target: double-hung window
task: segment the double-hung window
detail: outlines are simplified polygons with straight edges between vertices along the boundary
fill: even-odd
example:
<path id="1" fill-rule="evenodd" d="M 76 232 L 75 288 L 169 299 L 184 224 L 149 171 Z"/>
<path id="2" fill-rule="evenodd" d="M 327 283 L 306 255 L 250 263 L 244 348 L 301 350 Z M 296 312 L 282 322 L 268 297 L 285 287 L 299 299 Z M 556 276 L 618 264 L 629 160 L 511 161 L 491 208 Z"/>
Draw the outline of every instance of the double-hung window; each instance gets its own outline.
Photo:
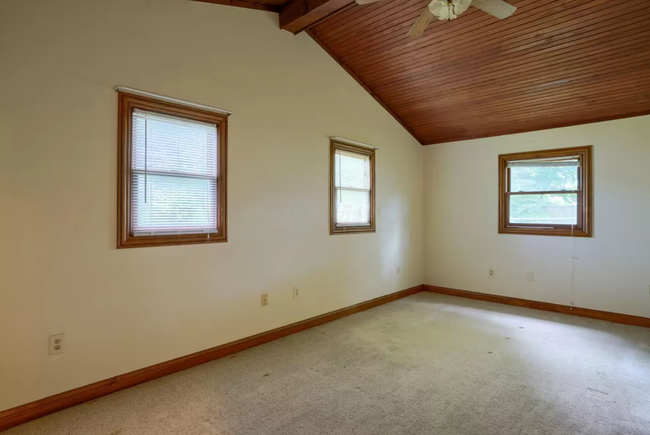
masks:
<path id="1" fill-rule="evenodd" d="M 330 234 L 370 232 L 375 232 L 375 149 L 364 147 L 332 140 L 331 144 L 330 181 Z"/>
<path id="2" fill-rule="evenodd" d="M 592 146 L 499 155 L 499 233 L 566 236 L 591 237 L 592 233 Z"/>
<path id="3" fill-rule="evenodd" d="M 119 220 L 118 243 L 119 248 L 218 242 L 226 241 L 226 115 L 205 110 L 134 95 L 119 93 L 119 161 L 120 165 L 119 190 Z"/>

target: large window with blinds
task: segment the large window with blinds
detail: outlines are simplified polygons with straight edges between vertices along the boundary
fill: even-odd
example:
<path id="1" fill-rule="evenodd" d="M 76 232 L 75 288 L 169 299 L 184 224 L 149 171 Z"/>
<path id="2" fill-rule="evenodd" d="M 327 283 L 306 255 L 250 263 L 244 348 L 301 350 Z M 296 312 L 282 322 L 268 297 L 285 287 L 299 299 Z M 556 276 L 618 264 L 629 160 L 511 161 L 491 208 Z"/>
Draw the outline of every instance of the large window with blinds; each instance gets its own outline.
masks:
<path id="1" fill-rule="evenodd" d="M 219 242 L 226 241 L 226 116 L 205 110 L 161 101 L 140 96 L 120 93 L 119 97 L 120 207 L 118 248 Z"/>
<path id="2" fill-rule="evenodd" d="M 330 234 L 338 234 L 368 232 L 375 232 L 375 150 L 370 148 L 331 140 L 330 173 Z"/>
<path id="3" fill-rule="evenodd" d="M 499 222 L 499 233 L 505 233 L 585 237 L 592 237 L 592 200 L 593 196 L 592 179 L 592 146 L 499 155 L 499 189 L 500 193 Z"/>

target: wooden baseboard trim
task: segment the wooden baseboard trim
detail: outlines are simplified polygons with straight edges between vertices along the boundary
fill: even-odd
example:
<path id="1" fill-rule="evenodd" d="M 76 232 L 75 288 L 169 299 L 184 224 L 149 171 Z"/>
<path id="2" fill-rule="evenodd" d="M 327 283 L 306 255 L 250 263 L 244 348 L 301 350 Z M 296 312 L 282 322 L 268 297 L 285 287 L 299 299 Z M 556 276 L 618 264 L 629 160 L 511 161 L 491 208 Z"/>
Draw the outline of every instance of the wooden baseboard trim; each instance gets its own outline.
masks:
<path id="1" fill-rule="evenodd" d="M 54 412 L 127 388 L 208 362 L 326 323 L 330 322 L 349 315 L 370 309 L 419 292 L 423 290 L 423 285 L 417 286 L 308 319 L 226 344 L 114 377 L 52 396 L 33 402 L 0 412 L 0 431 L 19 425 Z"/>
<path id="2" fill-rule="evenodd" d="M 429 285 L 424 285 L 424 290 L 436 293 L 473 299 L 504 304 L 555 312 L 565 314 L 591 318 L 611 322 L 650 328 L 650 318 L 615 313 L 583 308 L 516 298 L 454 289 Z"/>

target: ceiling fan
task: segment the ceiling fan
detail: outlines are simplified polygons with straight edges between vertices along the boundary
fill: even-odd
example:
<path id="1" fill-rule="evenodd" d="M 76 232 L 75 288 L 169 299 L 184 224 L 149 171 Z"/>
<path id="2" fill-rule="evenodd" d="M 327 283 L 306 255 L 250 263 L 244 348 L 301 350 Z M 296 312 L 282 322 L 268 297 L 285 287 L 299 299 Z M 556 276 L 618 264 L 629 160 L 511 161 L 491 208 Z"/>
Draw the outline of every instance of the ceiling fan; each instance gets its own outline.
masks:
<path id="1" fill-rule="evenodd" d="M 464 12 L 471 6 L 473 6 L 497 18 L 502 19 L 509 17 L 515 12 L 517 8 L 502 0 L 432 0 L 424 10 L 411 29 L 408 35 L 412 37 L 418 36 L 422 34 L 431 20 L 435 17 L 441 20 L 446 20 L 450 21 L 455 19 Z M 374 3 L 383 0 L 356 0 L 356 3 L 363 5 L 364 4 Z"/>

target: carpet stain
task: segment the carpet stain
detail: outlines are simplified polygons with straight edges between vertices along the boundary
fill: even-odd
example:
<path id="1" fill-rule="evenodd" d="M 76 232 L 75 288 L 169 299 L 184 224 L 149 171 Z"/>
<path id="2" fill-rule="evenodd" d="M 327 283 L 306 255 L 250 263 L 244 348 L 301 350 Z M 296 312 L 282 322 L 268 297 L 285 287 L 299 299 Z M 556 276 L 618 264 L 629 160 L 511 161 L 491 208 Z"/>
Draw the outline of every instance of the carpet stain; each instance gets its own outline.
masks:
<path id="1" fill-rule="evenodd" d="M 486 352 L 489 354 L 493 354 L 493 352 L 491 351 Z"/>
<path id="2" fill-rule="evenodd" d="M 267 373 L 262 376 L 263 377 L 265 377 L 270 376 L 270 373 Z"/>
<path id="3" fill-rule="evenodd" d="M 120 435 L 118 434 L 122 433 L 123 429 L 121 428 L 119 429 L 118 429 L 110 433 L 109 435 Z"/>
<path id="4" fill-rule="evenodd" d="M 510 337 L 505 337 L 505 339 L 510 340 Z"/>
<path id="5" fill-rule="evenodd" d="M 598 390 L 590 388 L 587 388 L 586 396 L 592 399 L 599 401 L 606 402 L 610 402 L 609 395 L 607 392 L 605 392 Z"/>

